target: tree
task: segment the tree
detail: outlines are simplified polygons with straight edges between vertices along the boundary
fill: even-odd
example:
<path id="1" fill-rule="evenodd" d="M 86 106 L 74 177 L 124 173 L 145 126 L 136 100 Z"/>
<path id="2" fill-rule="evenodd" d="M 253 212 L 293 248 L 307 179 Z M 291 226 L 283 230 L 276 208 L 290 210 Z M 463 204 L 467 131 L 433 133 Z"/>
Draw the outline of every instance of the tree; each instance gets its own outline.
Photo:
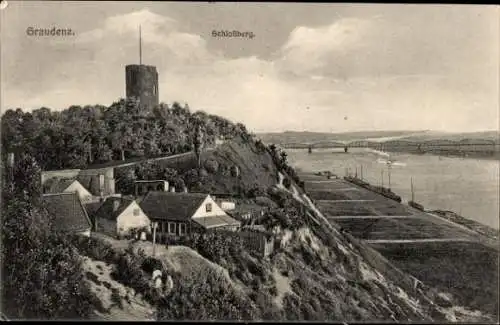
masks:
<path id="1" fill-rule="evenodd" d="M 68 319 L 73 318 L 88 318 L 92 310 L 92 303 L 96 297 L 92 295 L 88 286 L 83 280 L 83 272 L 80 258 L 71 243 L 66 236 L 57 232 L 52 218 L 43 208 L 39 199 L 39 169 L 31 156 L 19 156 L 14 171 L 14 189 L 9 188 L 3 181 L 4 187 L 2 193 L 2 243 L 1 247 L 2 283 L 2 299 L 4 303 L 3 310 L 9 318 Z M 5 181 L 6 175 L 1 175 Z"/>
<path id="2" fill-rule="evenodd" d="M 197 162 L 198 168 L 201 168 L 201 156 L 203 148 L 204 140 L 203 132 L 202 127 L 200 120 L 197 120 L 195 128 L 195 134 L 193 144 L 195 153 L 197 158 Z"/>

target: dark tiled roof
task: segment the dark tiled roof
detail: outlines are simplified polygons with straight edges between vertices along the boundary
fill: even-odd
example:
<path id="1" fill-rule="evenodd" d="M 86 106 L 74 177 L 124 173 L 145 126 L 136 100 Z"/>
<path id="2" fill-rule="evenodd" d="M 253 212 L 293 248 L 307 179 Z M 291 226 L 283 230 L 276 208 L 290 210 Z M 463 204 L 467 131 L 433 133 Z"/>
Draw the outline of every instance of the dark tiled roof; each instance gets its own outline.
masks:
<path id="1" fill-rule="evenodd" d="M 84 203 L 84 207 L 86 210 L 87 214 L 92 222 L 93 223 L 94 223 L 97 210 L 100 208 L 103 203 L 104 202 L 99 202 L 94 202 Z"/>
<path id="2" fill-rule="evenodd" d="M 84 231 L 91 228 L 91 222 L 77 194 L 78 193 L 58 193 L 54 194 L 43 194 L 43 201 L 49 214 L 55 218 L 54 224 L 57 229 L 64 231 Z"/>
<path id="3" fill-rule="evenodd" d="M 110 197 L 106 199 L 95 213 L 95 217 L 103 218 L 112 220 L 116 220 L 116 219 L 133 201 L 132 199 L 117 197 Z M 116 210 L 114 208 L 116 203 Z"/>
<path id="4" fill-rule="evenodd" d="M 158 219 L 182 221 L 189 220 L 199 207 L 208 195 L 209 194 L 193 193 L 178 193 L 154 191 L 151 191 L 141 200 L 140 205 L 145 214 L 151 219 Z"/>
<path id="5" fill-rule="evenodd" d="M 228 216 L 220 215 L 222 216 L 213 216 L 197 218 L 193 219 L 193 221 L 194 221 L 205 228 L 213 228 L 223 226 L 240 226 L 241 224 L 242 223 Z"/>

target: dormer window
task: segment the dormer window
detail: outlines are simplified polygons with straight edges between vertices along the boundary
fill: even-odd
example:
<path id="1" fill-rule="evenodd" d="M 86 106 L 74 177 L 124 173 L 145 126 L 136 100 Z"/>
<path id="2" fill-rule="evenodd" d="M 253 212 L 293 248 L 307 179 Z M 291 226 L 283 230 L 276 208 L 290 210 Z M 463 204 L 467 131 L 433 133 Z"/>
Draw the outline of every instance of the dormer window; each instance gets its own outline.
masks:
<path id="1" fill-rule="evenodd" d="M 212 204 L 211 203 L 207 203 L 206 206 L 206 212 L 211 212 L 212 210 Z"/>

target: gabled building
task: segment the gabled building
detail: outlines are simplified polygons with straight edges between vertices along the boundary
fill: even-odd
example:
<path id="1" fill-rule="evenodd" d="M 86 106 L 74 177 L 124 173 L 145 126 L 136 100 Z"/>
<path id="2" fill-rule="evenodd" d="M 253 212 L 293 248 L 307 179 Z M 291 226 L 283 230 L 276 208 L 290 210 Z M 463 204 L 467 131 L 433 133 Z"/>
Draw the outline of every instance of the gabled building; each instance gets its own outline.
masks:
<path id="1" fill-rule="evenodd" d="M 139 204 L 143 210 L 152 222 L 158 222 L 157 234 L 161 236 L 169 236 L 177 237 L 184 236 L 192 232 L 218 229 L 233 230 L 237 230 L 242 223 L 232 218 L 224 211 L 220 208 L 210 195 L 199 193 L 183 193 L 161 192 L 148 192 Z"/>
<path id="2" fill-rule="evenodd" d="M 76 192 L 83 203 L 84 202 L 88 202 L 93 200 L 93 196 L 78 180 L 74 179 L 65 179 L 53 178 L 46 183 L 44 187 L 44 192 L 48 194 L 63 193 L 71 193 Z"/>
<path id="3" fill-rule="evenodd" d="M 66 193 L 44 194 L 42 198 L 45 207 L 50 216 L 53 217 L 53 225 L 57 231 L 75 233 L 90 236 L 91 228 L 92 225 L 88 215 L 77 193 L 75 191 Z"/>
<path id="4" fill-rule="evenodd" d="M 101 205 L 94 214 L 95 231 L 103 233 L 114 237 L 116 236 L 120 238 L 132 235 L 133 230 L 139 230 L 150 234 L 150 220 L 135 200 L 119 197 L 109 197 Z"/>

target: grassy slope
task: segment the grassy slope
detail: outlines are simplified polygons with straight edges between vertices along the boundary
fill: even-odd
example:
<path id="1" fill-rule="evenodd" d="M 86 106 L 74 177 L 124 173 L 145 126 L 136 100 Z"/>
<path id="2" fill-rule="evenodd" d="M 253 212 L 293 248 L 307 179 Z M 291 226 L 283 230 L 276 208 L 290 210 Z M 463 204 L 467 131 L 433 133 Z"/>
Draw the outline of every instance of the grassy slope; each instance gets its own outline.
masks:
<path id="1" fill-rule="evenodd" d="M 187 247 L 160 251 L 160 258 L 181 276 L 174 284 L 174 294 L 166 298 L 161 304 L 159 319 L 257 319 L 280 320 L 391 320 L 403 321 L 414 320 L 454 320 L 457 314 L 452 315 L 443 308 L 434 306 L 426 294 L 407 292 L 392 281 L 397 280 L 407 283 L 413 281 L 408 275 L 392 272 L 388 277 L 386 268 L 376 269 L 364 258 L 372 252 L 367 248 L 363 254 L 360 250 L 360 242 L 356 245 L 331 226 L 329 222 L 302 197 L 300 191 L 294 189 L 296 198 L 303 201 L 310 213 L 308 217 L 303 216 L 306 225 L 294 231 L 282 230 L 281 234 L 288 243 L 281 249 L 276 250 L 269 261 L 259 259 L 246 253 L 230 254 L 220 259 L 209 261 Z M 278 181 L 277 172 L 268 153 L 259 151 L 253 146 L 240 141 L 225 144 L 212 153 L 204 155 L 203 159 L 216 159 L 220 165 L 237 165 L 241 174 L 236 177 L 221 170 L 206 175 L 205 181 L 214 192 L 226 192 L 237 186 L 248 189 L 256 185 L 263 190 Z M 194 311 L 186 306 L 203 306 L 203 313 Z M 141 243 L 147 254 L 151 254 L 147 243 Z M 287 191 L 279 185 L 280 191 Z"/>

